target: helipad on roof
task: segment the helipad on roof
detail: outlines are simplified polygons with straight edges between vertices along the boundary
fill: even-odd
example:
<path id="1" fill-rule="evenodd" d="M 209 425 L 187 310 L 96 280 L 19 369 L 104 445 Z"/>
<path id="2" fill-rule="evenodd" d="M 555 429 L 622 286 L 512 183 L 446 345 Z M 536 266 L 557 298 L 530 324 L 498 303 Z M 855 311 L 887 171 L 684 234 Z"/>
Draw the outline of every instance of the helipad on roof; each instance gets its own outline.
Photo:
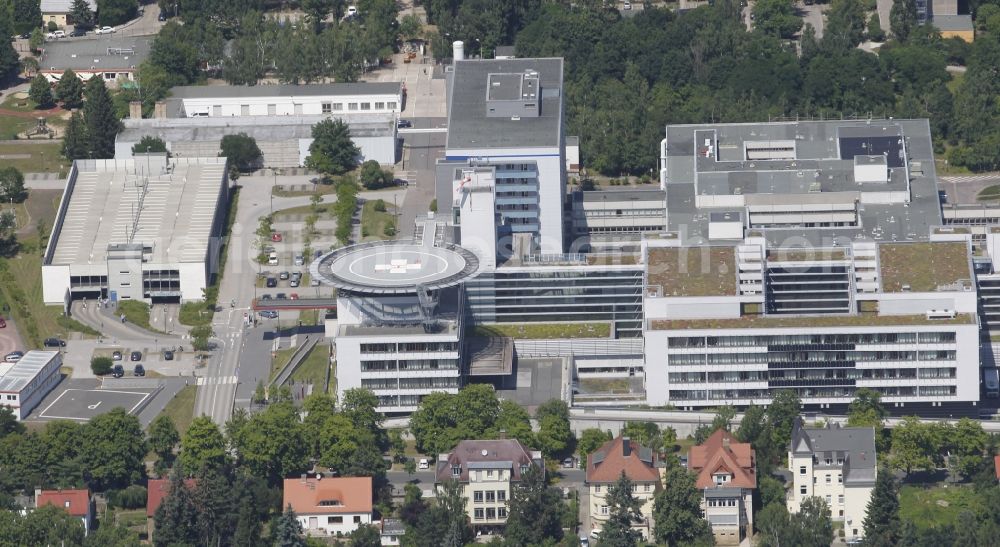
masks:
<path id="1" fill-rule="evenodd" d="M 417 292 L 418 287 L 430 290 L 452 286 L 478 274 L 478 259 L 470 252 L 458 246 L 445 243 L 438 246 L 428 246 L 409 241 L 379 241 L 356 245 L 339 249 L 316 260 L 310 268 L 312 277 L 342 290 L 376 294 L 404 294 Z"/>

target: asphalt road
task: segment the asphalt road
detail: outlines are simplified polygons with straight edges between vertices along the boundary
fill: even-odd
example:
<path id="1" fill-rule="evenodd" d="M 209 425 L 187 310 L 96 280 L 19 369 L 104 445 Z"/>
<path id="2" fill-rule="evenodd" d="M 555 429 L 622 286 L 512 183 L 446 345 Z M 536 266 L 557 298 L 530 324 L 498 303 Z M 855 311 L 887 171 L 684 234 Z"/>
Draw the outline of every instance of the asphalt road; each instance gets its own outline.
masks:
<path id="1" fill-rule="evenodd" d="M 444 156 L 446 133 L 415 133 L 405 135 L 402 171 L 396 175 L 409 181 L 409 187 L 400 212 L 399 228 L 403 237 L 412 237 L 414 230 L 414 222 L 418 215 L 425 215 L 429 210 L 431 202 L 435 197 L 435 184 L 436 180 L 435 161 Z M 423 118 L 412 120 L 415 128 L 441 127 L 447 123 L 447 118 Z M 448 206 L 438 203 L 438 211 L 446 211 Z"/>

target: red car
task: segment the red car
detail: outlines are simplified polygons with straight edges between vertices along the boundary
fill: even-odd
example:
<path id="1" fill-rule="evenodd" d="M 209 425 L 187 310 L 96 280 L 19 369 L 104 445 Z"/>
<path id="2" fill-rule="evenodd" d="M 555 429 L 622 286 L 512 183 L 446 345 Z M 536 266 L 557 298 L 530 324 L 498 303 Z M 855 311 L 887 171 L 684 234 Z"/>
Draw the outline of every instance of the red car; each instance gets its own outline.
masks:
<path id="1" fill-rule="evenodd" d="M 295 300 L 299 299 L 299 295 L 296 293 L 290 293 L 289 295 L 289 299 L 291 300 Z"/>
<path id="2" fill-rule="evenodd" d="M 0 328 L 5 328 L 6 326 L 6 321 L 1 316 L 0 318 Z"/>
<path id="3" fill-rule="evenodd" d="M 274 242 L 281 242 L 282 240 L 282 234 L 276 232 L 271 234 L 271 240 Z"/>

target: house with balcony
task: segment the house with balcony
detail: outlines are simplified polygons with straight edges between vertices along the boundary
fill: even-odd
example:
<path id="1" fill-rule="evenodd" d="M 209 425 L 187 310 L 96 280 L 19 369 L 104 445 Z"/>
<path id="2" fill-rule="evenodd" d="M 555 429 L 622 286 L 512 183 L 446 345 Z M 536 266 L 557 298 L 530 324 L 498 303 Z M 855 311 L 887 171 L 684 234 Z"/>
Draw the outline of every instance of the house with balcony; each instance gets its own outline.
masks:
<path id="1" fill-rule="evenodd" d="M 633 494 L 641 505 L 641 520 L 633 523 L 633 527 L 641 532 L 644 538 L 650 538 L 652 529 L 651 519 L 653 507 L 653 500 L 661 485 L 660 473 L 657 467 L 657 457 L 653 450 L 627 437 L 619 436 L 603 445 L 593 453 L 588 455 L 586 471 L 586 484 L 589 490 L 589 508 L 593 532 L 601 530 L 608 519 L 609 509 L 606 497 L 609 488 L 624 474 L 633 484 Z"/>
<path id="2" fill-rule="evenodd" d="M 752 496 L 757 485 L 755 452 L 749 443 L 738 443 L 730 432 L 719 428 L 703 444 L 692 447 L 689 456 L 688 468 L 697 475 L 696 486 L 702 493 L 702 511 L 712 530 L 716 545 L 739 545 L 744 539 L 752 536 L 753 519 Z"/>

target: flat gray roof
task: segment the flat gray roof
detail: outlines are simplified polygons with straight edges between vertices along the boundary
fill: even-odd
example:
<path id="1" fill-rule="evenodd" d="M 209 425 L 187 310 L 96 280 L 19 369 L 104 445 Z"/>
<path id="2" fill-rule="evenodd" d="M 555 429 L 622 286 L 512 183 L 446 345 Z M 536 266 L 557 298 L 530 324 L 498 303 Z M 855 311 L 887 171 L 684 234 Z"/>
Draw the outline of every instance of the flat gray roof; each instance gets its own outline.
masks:
<path id="1" fill-rule="evenodd" d="M 971 15 L 933 15 L 931 22 L 932 25 L 942 31 L 972 31 L 974 27 L 972 20 Z"/>
<path id="2" fill-rule="evenodd" d="M 47 351 L 33 350 L 25 353 L 23 357 L 16 363 L 6 363 L 0 364 L 0 392 L 20 392 L 35 378 L 50 361 L 58 355 L 59 351 Z"/>
<path id="3" fill-rule="evenodd" d="M 363 243 L 336 250 L 314 261 L 309 270 L 312 276 L 338 288 L 355 292 L 379 294 L 413 294 L 419 286 L 430 290 L 453 286 L 478 273 L 478 261 L 473 253 L 454 245 L 430 246 L 411 241 L 398 240 Z"/>
<path id="4" fill-rule="evenodd" d="M 313 125 L 327 118 L 341 119 L 347 123 L 352 137 L 358 138 L 379 137 L 395 137 L 396 127 L 393 114 L 348 114 L 342 115 L 290 116 L 209 117 L 144 119 L 123 119 L 124 128 L 116 138 L 120 142 L 137 142 L 144 136 L 156 136 L 167 142 L 192 141 L 216 141 L 227 135 L 243 132 L 261 142 L 311 138 Z"/>
<path id="5" fill-rule="evenodd" d="M 207 86 L 178 86 L 170 89 L 170 95 L 175 98 L 226 98 L 249 97 L 294 96 L 316 96 L 398 94 L 402 92 L 402 82 L 354 82 L 349 83 L 309 84 L 296 85 L 286 84 L 243 86 L 217 85 Z"/>
<path id="6" fill-rule="evenodd" d="M 746 202 L 784 203 L 837 200 L 871 191 L 906 191 L 909 174 L 909 202 L 863 203 L 858 207 L 859 225 L 842 227 L 789 227 L 757 228 L 774 248 L 784 247 L 793 238 L 799 246 L 804 239 L 814 245 L 825 246 L 861 239 L 880 241 L 927 241 L 931 227 L 942 224 L 929 124 L 926 119 L 911 120 L 845 120 L 753 123 L 671 125 L 666 127 L 667 147 L 667 228 L 691 246 L 707 243 L 709 214 L 719 209 L 695 207 L 696 195 L 755 195 Z M 744 143 L 755 141 L 791 141 L 795 147 L 795 160 L 745 160 Z M 854 181 L 854 155 L 884 157 L 891 171 L 888 183 L 861 184 Z M 718 161 L 705 155 L 704 140 L 716 136 Z M 900 156 L 904 145 L 908 165 L 904 165 Z"/>
<path id="7" fill-rule="evenodd" d="M 666 197 L 666 192 L 657 188 L 648 188 L 646 189 L 626 189 L 583 191 L 573 192 L 573 196 L 574 200 L 581 200 L 585 202 L 618 201 L 626 201 L 630 200 L 645 201 L 655 201 L 662 202 Z"/>
<path id="8" fill-rule="evenodd" d="M 77 160 L 74 164 L 78 174 L 74 185 L 62 199 L 69 200 L 56 241 L 56 246 L 49 264 L 58 265 L 106 264 L 108 245 L 142 244 L 153 249 L 148 262 L 167 264 L 205 260 L 218 205 L 218 198 L 225 179 L 226 158 L 177 158 L 169 160 L 169 170 L 164 157 L 154 156 L 123 160 Z"/>
<path id="9" fill-rule="evenodd" d="M 70 13 L 72 9 L 73 0 L 41 0 L 40 5 L 40 9 L 43 14 L 54 13 Z M 97 10 L 96 0 L 85 0 L 92 12 Z"/>
<path id="10" fill-rule="evenodd" d="M 449 96 L 449 127 L 447 141 L 447 149 L 547 147 L 560 146 L 562 126 L 563 62 L 561 58 L 540 58 L 536 59 L 464 60 L 455 62 Z M 530 70 L 537 71 L 541 90 L 540 116 L 536 117 L 522 117 L 518 120 L 499 117 L 487 117 L 487 100 L 490 75 L 523 73 Z"/>
<path id="11" fill-rule="evenodd" d="M 99 35 L 95 39 L 46 42 L 39 60 L 40 70 L 44 72 L 53 69 L 59 71 L 69 69 L 78 70 L 105 69 L 111 71 L 133 70 L 145 61 L 149 54 L 152 41 L 151 37 L 113 35 Z"/>

